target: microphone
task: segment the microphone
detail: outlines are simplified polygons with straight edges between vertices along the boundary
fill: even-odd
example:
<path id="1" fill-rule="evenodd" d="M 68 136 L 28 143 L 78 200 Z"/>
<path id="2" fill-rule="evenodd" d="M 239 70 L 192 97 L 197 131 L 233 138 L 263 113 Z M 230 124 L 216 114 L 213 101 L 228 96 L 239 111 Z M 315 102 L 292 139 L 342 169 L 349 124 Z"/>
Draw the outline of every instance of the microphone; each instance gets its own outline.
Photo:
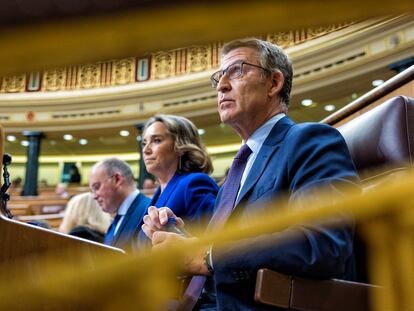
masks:
<path id="1" fill-rule="evenodd" d="M 10 181 L 9 177 L 10 177 L 9 173 L 7 169 L 7 166 L 11 164 L 11 155 L 7 154 L 4 154 L 3 157 L 3 174 L 4 182 L 0 190 L 0 193 L 1 197 L 5 194 L 8 189 L 10 185 Z"/>
<path id="2" fill-rule="evenodd" d="M 0 190 L 1 208 L 4 214 L 9 218 L 13 218 L 13 214 L 11 212 L 7 207 L 7 202 L 10 198 L 10 194 L 6 193 L 11 183 L 10 182 L 10 177 L 9 173 L 7 169 L 7 166 L 11 164 L 12 159 L 11 155 L 10 155 L 6 153 L 3 156 L 3 174 L 4 182 Z"/>
<path id="3" fill-rule="evenodd" d="M 11 164 L 12 158 L 10 154 L 5 153 L 3 156 L 3 164 L 7 166 Z"/>

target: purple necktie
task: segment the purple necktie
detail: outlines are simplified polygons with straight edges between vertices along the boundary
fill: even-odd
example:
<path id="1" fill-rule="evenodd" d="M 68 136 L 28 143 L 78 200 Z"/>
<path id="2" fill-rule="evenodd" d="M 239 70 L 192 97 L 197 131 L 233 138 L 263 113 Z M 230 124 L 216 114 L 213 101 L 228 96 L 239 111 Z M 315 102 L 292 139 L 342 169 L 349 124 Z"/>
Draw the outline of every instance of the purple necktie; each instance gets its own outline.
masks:
<path id="1" fill-rule="evenodd" d="M 234 159 L 229 171 L 221 193 L 221 197 L 216 207 L 216 209 L 208 225 L 207 230 L 208 231 L 220 229 L 225 223 L 229 217 L 234 207 L 240 186 L 241 180 L 248 158 L 252 152 L 250 148 L 245 143 L 237 153 Z M 206 280 L 206 276 L 193 276 L 183 296 L 178 310 L 188 311 L 193 309 L 200 296 Z"/>

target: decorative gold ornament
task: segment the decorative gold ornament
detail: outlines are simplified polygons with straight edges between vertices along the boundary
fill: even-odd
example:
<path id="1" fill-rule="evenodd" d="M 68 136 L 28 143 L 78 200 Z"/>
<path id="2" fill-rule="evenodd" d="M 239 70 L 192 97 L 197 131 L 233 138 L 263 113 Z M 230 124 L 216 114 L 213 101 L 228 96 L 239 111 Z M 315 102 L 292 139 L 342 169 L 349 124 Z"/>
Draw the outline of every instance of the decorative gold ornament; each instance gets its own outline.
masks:
<path id="1" fill-rule="evenodd" d="M 21 74 L 23 75 L 3 77 L 2 82 L 1 92 L 7 93 L 16 92 L 23 92 L 25 91 L 25 87 L 26 79 L 25 74 Z"/>
<path id="2" fill-rule="evenodd" d="M 100 80 L 101 74 L 100 67 L 100 63 L 96 63 L 92 64 L 88 64 L 79 66 L 78 74 L 79 88 L 92 88 L 99 87 L 100 85 Z"/>
<path id="3" fill-rule="evenodd" d="M 191 73 L 192 72 L 199 72 L 207 70 L 211 68 L 211 59 L 212 49 L 211 45 L 207 46 L 200 46 L 192 47 L 188 49 L 188 54 L 187 58 L 188 70 L 187 72 Z"/>
<path id="4" fill-rule="evenodd" d="M 49 70 L 45 71 L 43 78 L 42 87 L 42 91 L 54 91 L 65 90 L 66 86 L 66 68 L 56 68 Z"/>
<path id="5" fill-rule="evenodd" d="M 175 54 L 174 51 L 169 51 L 167 52 L 158 52 L 152 55 L 152 59 L 153 59 L 151 66 L 151 70 L 153 79 L 160 79 L 175 76 L 175 65 L 176 63 L 174 59 Z"/>
<path id="6" fill-rule="evenodd" d="M 208 45 L 185 48 L 167 51 L 161 51 L 144 58 L 137 58 L 133 57 L 124 59 L 101 62 L 63 68 L 57 68 L 45 71 L 40 89 L 32 89 L 29 91 L 54 91 L 76 89 L 84 89 L 127 84 L 149 80 L 163 79 L 195 72 L 199 72 L 219 67 L 221 42 L 217 42 Z M 351 22 L 334 25 L 268 34 L 264 38 L 268 41 L 277 44 L 283 48 L 288 48 L 339 30 L 354 24 Z M 3 77 L 0 92 L 25 92 L 26 79 L 25 75 Z M 136 72 L 139 67 L 142 72 Z"/>
<path id="7" fill-rule="evenodd" d="M 125 59 L 117 60 L 113 61 L 112 70 L 112 85 L 120 85 L 127 84 L 135 82 L 134 80 L 135 72 L 135 58 L 129 58 Z"/>

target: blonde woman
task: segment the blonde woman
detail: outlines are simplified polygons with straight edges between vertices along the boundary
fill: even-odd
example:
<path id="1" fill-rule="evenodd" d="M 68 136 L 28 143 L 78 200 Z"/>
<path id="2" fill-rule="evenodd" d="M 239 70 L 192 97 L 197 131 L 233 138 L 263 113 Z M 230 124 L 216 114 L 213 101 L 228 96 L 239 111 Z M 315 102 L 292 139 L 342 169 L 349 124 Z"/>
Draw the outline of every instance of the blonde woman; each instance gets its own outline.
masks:
<path id="1" fill-rule="evenodd" d="M 67 205 L 64 218 L 59 228 L 60 232 L 77 236 L 99 242 L 102 242 L 105 234 L 112 220 L 110 214 L 103 212 L 102 210 L 89 192 L 77 195 L 71 198 Z"/>

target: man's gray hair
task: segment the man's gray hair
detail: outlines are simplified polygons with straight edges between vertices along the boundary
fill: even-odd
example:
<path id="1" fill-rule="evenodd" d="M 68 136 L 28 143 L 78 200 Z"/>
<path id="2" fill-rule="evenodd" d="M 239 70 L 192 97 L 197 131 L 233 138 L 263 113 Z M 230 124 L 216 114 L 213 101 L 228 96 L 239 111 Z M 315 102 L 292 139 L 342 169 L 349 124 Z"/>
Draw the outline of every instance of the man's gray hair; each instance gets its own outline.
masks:
<path id="1" fill-rule="evenodd" d="M 113 174 L 118 173 L 123 176 L 124 176 L 128 184 L 132 184 L 135 182 L 133 173 L 129 165 L 124 161 L 114 157 L 112 158 L 108 158 L 103 160 L 99 162 L 94 165 L 94 168 L 99 167 L 103 167 L 104 171 L 109 176 L 115 175 Z"/>
<path id="2" fill-rule="evenodd" d="M 261 66 L 273 72 L 276 71 L 280 71 L 283 75 L 285 81 L 280 93 L 281 98 L 286 107 L 289 105 L 292 85 L 293 73 L 292 63 L 290 59 L 283 49 L 276 45 L 269 42 L 254 38 L 247 38 L 245 39 L 240 39 L 229 42 L 224 45 L 221 50 L 222 56 L 227 54 L 233 50 L 244 47 L 251 48 L 259 52 L 260 56 L 260 62 Z"/>

